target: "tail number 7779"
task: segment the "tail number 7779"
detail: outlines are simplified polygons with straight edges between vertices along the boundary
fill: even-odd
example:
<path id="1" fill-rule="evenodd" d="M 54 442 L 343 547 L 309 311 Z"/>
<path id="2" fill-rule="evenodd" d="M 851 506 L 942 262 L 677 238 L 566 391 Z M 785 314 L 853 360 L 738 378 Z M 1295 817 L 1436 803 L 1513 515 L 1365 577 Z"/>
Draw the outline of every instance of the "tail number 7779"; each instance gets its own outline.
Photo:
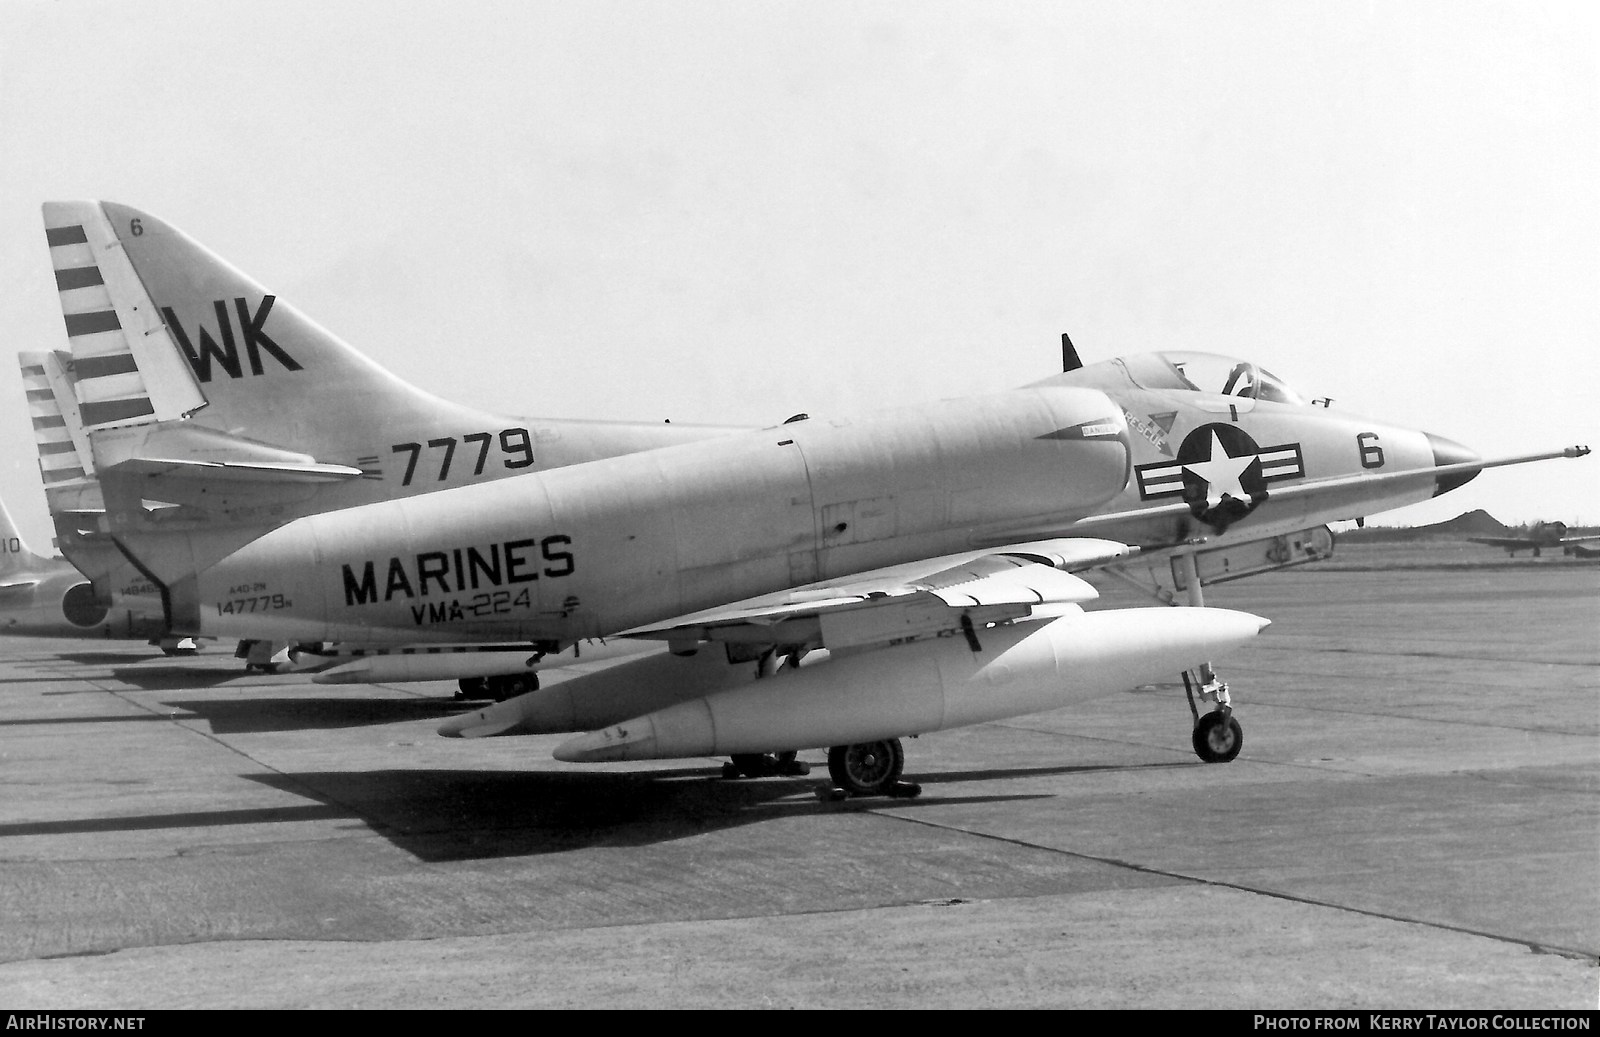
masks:
<path id="1" fill-rule="evenodd" d="M 508 469 L 529 468 L 534 462 L 531 434 L 524 428 L 511 428 L 499 431 L 498 436 L 490 432 L 477 432 L 464 435 L 459 440 L 469 452 L 476 446 L 476 455 L 472 474 L 475 478 L 483 474 L 492 445 L 497 437 L 504 467 Z M 456 436 L 427 440 L 426 448 L 430 453 L 437 452 L 438 462 L 436 481 L 443 482 L 448 479 L 458 442 Z M 425 449 L 421 443 L 403 443 L 392 445 L 391 452 L 410 454 L 401 486 L 410 486 L 417 475 L 418 462 Z"/>

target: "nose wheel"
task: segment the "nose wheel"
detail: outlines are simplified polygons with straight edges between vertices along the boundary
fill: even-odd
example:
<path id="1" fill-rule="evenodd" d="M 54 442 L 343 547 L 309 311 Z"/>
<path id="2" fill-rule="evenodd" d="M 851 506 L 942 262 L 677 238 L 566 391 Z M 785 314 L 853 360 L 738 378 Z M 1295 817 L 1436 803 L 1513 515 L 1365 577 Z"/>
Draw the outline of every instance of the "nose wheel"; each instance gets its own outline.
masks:
<path id="1" fill-rule="evenodd" d="M 1243 744 L 1242 729 L 1238 721 L 1234 718 L 1227 684 L 1219 679 L 1207 663 L 1192 679 L 1190 671 L 1182 674 L 1186 694 L 1195 722 L 1192 734 L 1192 744 L 1195 752 L 1202 761 L 1209 763 L 1224 763 L 1232 761 L 1238 754 Z M 1216 704 L 1216 709 L 1200 714 L 1196 699 L 1197 694 L 1202 701 Z"/>
<path id="2" fill-rule="evenodd" d="M 1238 754 L 1243 744 L 1242 728 L 1229 709 L 1225 708 L 1203 714 L 1193 728 L 1192 740 L 1193 748 L 1199 758 L 1206 763 L 1224 763 L 1232 761 Z"/>

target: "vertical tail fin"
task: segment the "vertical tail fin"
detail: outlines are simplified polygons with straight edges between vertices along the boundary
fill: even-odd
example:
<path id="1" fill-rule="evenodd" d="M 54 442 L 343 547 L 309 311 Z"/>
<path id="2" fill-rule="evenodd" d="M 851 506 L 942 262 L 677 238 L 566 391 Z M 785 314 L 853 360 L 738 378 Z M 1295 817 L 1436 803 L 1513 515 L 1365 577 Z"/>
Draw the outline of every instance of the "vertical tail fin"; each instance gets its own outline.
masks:
<path id="1" fill-rule="evenodd" d="M 392 422 L 461 424 L 469 430 L 481 424 L 480 413 L 437 398 L 390 373 L 179 230 L 142 211 L 112 202 L 46 203 L 44 209 L 59 280 L 73 287 L 96 276 L 67 265 L 88 262 L 82 253 L 59 251 L 86 246 L 69 244 L 79 226 L 90 243 L 105 240 L 99 254 L 126 261 L 126 277 L 116 276 L 119 264 L 100 263 L 104 286 L 62 288 L 64 310 L 70 293 L 79 312 L 67 315 L 69 329 L 91 337 L 114 316 L 126 327 L 129 319 L 143 321 L 141 334 L 165 342 L 168 361 L 181 365 L 195 395 L 180 397 L 176 376 L 162 382 L 177 408 L 208 404 L 198 422 L 238 437 L 284 446 L 322 458 L 348 456 L 351 422 L 383 426 Z M 98 295 L 76 296 L 97 291 L 109 297 L 116 312 L 108 317 Z M 102 370 L 116 370 L 128 361 L 106 361 Z M 97 414 L 84 413 L 85 424 L 93 430 Z"/>
<path id="2" fill-rule="evenodd" d="M 26 572 L 39 572 L 60 564 L 37 554 L 30 550 L 4 504 L 0 500 L 0 577 Z"/>

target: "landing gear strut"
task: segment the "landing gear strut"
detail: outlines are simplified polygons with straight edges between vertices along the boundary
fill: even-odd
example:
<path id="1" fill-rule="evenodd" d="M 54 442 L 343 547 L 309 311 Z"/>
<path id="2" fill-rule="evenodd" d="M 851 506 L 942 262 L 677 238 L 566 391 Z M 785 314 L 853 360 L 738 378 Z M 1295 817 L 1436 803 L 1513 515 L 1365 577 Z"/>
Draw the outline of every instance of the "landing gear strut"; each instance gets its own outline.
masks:
<path id="1" fill-rule="evenodd" d="M 819 788 L 816 795 L 822 800 L 840 800 L 850 796 L 885 795 L 898 798 L 913 798 L 921 793 L 920 785 L 899 780 L 904 767 L 904 750 L 898 738 L 836 746 L 828 750 L 828 764 L 832 785 Z"/>
<path id="2" fill-rule="evenodd" d="M 1201 665 L 1192 680 L 1189 671 L 1182 675 L 1186 693 L 1195 722 L 1192 734 L 1192 745 L 1198 757 L 1206 763 L 1224 763 L 1232 761 L 1243 747 L 1242 725 L 1233 717 L 1228 685 L 1220 679 L 1209 662 Z M 1204 607 L 1202 583 L 1193 551 L 1179 555 L 1188 592 L 1189 606 Z M 1196 704 L 1196 683 L 1200 700 L 1216 704 L 1216 709 L 1201 715 Z"/>

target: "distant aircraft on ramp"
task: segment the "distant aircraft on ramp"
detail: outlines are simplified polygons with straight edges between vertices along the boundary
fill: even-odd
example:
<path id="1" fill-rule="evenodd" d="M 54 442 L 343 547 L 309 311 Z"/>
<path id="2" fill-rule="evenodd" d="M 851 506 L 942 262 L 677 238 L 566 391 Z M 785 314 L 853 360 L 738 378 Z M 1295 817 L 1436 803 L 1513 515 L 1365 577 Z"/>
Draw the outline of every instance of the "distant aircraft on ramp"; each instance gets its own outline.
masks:
<path id="1" fill-rule="evenodd" d="M 0 500 L 0 634 L 53 637 L 140 637 L 136 616 L 114 613 L 98 600 L 89 580 L 64 558 L 39 555 L 28 547 L 5 505 Z M 170 653 L 193 648 L 192 640 L 182 647 L 176 639 L 167 649 Z"/>
<path id="2" fill-rule="evenodd" d="M 1512 558 L 1520 550 L 1531 550 L 1533 557 L 1540 557 L 1544 548 L 1560 548 L 1564 554 L 1595 558 L 1600 551 L 1576 546 L 1582 544 L 1600 541 L 1600 535 L 1569 536 L 1567 524 L 1559 521 L 1537 522 L 1525 535 L 1498 537 L 1469 537 L 1469 541 L 1504 548 Z"/>

